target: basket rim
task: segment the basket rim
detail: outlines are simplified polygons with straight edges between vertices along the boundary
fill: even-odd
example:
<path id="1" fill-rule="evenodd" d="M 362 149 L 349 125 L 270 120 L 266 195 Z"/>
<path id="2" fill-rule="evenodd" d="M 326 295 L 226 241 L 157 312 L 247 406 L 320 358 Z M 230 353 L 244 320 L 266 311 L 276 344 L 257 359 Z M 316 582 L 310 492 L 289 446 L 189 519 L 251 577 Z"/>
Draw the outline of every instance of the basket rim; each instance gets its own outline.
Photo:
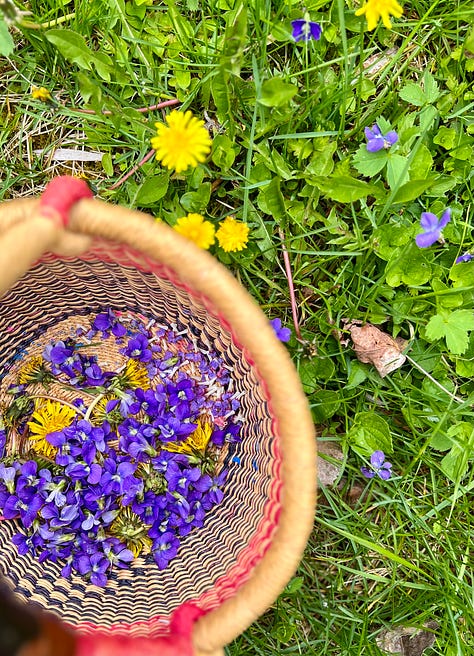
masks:
<path id="1" fill-rule="evenodd" d="M 87 247 L 91 239 L 99 238 L 124 244 L 176 272 L 176 276 L 199 295 L 208 299 L 251 357 L 268 391 L 272 412 L 277 421 L 283 458 L 281 475 L 283 483 L 282 506 L 277 528 L 271 544 L 238 593 L 197 621 L 193 634 L 193 641 L 197 650 L 204 653 L 217 650 L 240 634 L 273 603 L 296 570 L 313 526 L 316 497 L 316 448 L 315 429 L 307 401 L 295 368 L 285 347 L 278 341 L 268 320 L 254 300 L 226 267 L 165 224 L 157 222 L 150 215 L 94 199 L 83 199 L 72 207 L 67 233 L 38 215 L 38 199 L 22 199 L 4 202 L 0 207 L 0 230 L 16 247 L 0 249 L 0 280 L 4 279 L 3 289 L 10 287 L 45 251 L 76 254 Z M 18 257 L 23 244 L 17 237 L 23 232 L 32 246 Z"/>

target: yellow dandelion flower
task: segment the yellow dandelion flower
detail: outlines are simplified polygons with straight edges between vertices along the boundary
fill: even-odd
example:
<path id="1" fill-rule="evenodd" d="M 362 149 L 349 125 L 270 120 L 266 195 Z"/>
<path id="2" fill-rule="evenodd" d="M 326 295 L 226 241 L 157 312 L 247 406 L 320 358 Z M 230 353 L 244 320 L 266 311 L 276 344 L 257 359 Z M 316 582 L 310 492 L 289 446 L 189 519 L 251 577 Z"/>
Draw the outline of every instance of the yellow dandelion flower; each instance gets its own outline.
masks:
<path id="1" fill-rule="evenodd" d="M 29 438 L 32 443 L 33 450 L 42 455 L 48 458 L 54 458 L 57 451 L 56 447 L 52 446 L 47 440 L 47 436 L 51 433 L 59 431 L 70 425 L 76 413 L 73 409 L 56 401 L 46 400 L 46 402 L 42 402 L 33 413 L 31 419 L 28 423 L 30 434 Z"/>
<path id="2" fill-rule="evenodd" d="M 249 233 L 249 229 L 248 225 L 242 222 L 238 221 L 232 216 L 228 216 L 225 220 L 221 222 L 219 228 L 216 233 L 216 236 L 222 249 L 227 252 L 239 251 L 244 249 L 247 245 Z"/>
<path id="3" fill-rule="evenodd" d="M 40 381 L 44 373 L 44 362 L 42 356 L 33 356 L 24 362 L 22 366 L 19 371 L 18 378 L 18 384 L 27 384 L 32 382 L 36 382 Z"/>
<path id="4" fill-rule="evenodd" d="M 130 507 L 127 506 L 122 508 L 110 527 L 110 533 L 123 541 L 128 549 L 137 557 L 141 554 L 145 555 L 150 552 L 153 541 L 148 535 L 149 526 L 145 525 L 138 515 L 132 511 Z"/>
<path id="5" fill-rule="evenodd" d="M 110 420 L 107 412 L 106 407 L 109 401 L 118 399 L 117 395 L 111 394 L 107 394 L 98 400 L 95 404 L 92 410 L 90 417 L 90 421 L 95 425 L 102 425 L 104 422 Z"/>
<path id="6" fill-rule="evenodd" d="M 392 15 L 397 18 L 401 17 L 403 13 L 403 9 L 396 0 L 367 0 L 367 2 L 359 9 L 355 13 L 356 16 L 365 15 L 367 22 L 367 29 L 370 31 L 376 27 L 381 17 L 384 25 L 388 29 L 392 29 L 392 24 L 389 17 Z"/>
<path id="7" fill-rule="evenodd" d="M 173 110 L 166 117 L 167 126 L 163 123 L 156 123 L 157 135 L 151 139 L 151 147 L 156 150 L 156 157 L 164 167 L 174 170 L 178 173 L 186 170 L 189 166 L 196 167 L 200 162 L 204 162 L 211 149 L 212 140 L 204 125 L 204 121 L 193 116 L 189 110 L 185 112 Z"/>
<path id="8" fill-rule="evenodd" d="M 212 223 L 205 221 L 201 215 L 196 213 L 191 213 L 186 216 L 178 219 L 174 227 L 177 232 L 188 239 L 192 241 L 199 247 L 207 250 L 215 241 L 215 229 Z"/>
<path id="9" fill-rule="evenodd" d="M 127 384 L 127 386 L 133 389 L 140 388 L 145 390 L 150 388 L 150 382 L 146 366 L 141 362 L 133 360 L 128 360 L 124 371 L 122 375 Z"/>
<path id="10" fill-rule="evenodd" d="M 162 449 L 167 451 L 188 454 L 199 453 L 204 454 L 213 431 L 213 426 L 204 418 L 198 420 L 198 427 L 182 442 L 171 442 L 162 444 Z"/>
<path id="11" fill-rule="evenodd" d="M 31 93 L 32 98 L 47 102 L 52 100 L 52 97 L 50 92 L 47 88 L 43 87 L 37 87 L 33 86 Z"/>

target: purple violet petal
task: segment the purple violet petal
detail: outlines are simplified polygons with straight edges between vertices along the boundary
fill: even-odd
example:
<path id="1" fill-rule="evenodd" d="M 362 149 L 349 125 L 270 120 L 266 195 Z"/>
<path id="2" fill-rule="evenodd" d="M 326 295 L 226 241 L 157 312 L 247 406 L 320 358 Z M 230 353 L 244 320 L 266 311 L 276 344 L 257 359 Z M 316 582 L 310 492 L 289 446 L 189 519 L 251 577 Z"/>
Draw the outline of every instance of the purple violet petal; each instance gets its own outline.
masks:
<path id="1" fill-rule="evenodd" d="M 440 218 L 438 225 L 438 229 L 441 230 L 448 224 L 451 218 L 451 209 L 447 208 Z"/>
<path id="2" fill-rule="evenodd" d="M 440 236 L 440 230 L 436 230 L 416 235 L 415 239 L 416 243 L 419 248 L 426 248 L 431 246 L 437 241 Z"/>
<path id="3" fill-rule="evenodd" d="M 384 452 L 380 450 L 375 450 L 372 454 L 370 458 L 371 466 L 377 469 L 378 469 L 383 466 L 385 460 L 385 456 Z"/>
<path id="4" fill-rule="evenodd" d="M 423 212 L 421 215 L 420 224 L 424 231 L 432 231 L 439 230 L 439 226 L 438 219 L 436 215 L 430 212 Z"/>
<path id="5" fill-rule="evenodd" d="M 385 140 L 390 146 L 394 144 L 398 141 L 398 134 L 394 131 L 389 131 L 388 133 L 384 135 Z"/>

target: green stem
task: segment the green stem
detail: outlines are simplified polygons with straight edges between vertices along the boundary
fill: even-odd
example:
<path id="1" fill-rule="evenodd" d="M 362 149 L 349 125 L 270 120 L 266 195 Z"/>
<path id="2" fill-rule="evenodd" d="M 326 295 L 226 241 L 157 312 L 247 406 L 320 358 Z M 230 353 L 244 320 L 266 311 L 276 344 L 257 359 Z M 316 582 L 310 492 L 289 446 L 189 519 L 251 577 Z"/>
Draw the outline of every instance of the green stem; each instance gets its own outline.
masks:
<path id="1" fill-rule="evenodd" d="M 88 421 L 91 415 L 93 410 L 100 400 L 106 396 L 106 393 L 102 393 L 95 397 L 94 399 L 89 406 L 86 413 L 85 412 L 84 421 Z"/>

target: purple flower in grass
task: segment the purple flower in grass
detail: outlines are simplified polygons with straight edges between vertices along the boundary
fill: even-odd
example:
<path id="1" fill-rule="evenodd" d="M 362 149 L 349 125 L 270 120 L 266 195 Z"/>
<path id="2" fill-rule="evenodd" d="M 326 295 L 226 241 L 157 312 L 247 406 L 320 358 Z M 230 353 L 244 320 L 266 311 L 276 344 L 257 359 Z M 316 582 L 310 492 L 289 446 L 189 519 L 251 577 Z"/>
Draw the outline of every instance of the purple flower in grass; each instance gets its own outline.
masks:
<path id="1" fill-rule="evenodd" d="M 165 532 L 154 540 L 152 548 L 154 559 L 159 569 L 162 570 L 166 568 L 168 564 L 177 554 L 180 543 L 178 538 L 172 532 Z"/>
<path id="2" fill-rule="evenodd" d="M 322 33 L 321 25 L 316 22 L 309 20 L 309 15 L 306 13 L 303 19 L 296 19 L 291 22 L 292 28 L 292 37 L 296 42 L 300 41 L 319 40 Z"/>
<path id="3" fill-rule="evenodd" d="M 377 475 L 384 480 L 388 480 L 392 474 L 391 470 L 392 466 L 390 462 L 386 461 L 384 452 L 380 450 L 375 450 L 370 457 L 370 462 L 371 468 L 361 467 L 361 472 L 365 477 L 370 479 Z"/>
<path id="4" fill-rule="evenodd" d="M 388 149 L 398 141 L 398 134 L 394 131 L 389 131 L 384 136 L 376 123 L 370 128 L 366 127 L 364 131 L 367 139 L 367 151 L 372 152 L 377 152 L 383 149 L 383 148 Z"/>
<path id="5" fill-rule="evenodd" d="M 288 342 L 291 337 L 291 330 L 287 328 L 282 326 L 282 322 L 280 318 L 276 318 L 270 321 L 270 322 L 274 330 L 276 336 L 280 341 L 284 342 Z"/>
<path id="6" fill-rule="evenodd" d="M 451 218 L 451 210 L 447 208 L 439 220 L 437 216 L 430 212 L 422 212 L 420 222 L 423 232 L 417 235 L 415 239 L 417 246 L 421 248 L 426 248 L 431 246 L 441 238 L 441 230 L 447 225 Z"/>
<path id="7" fill-rule="evenodd" d="M 467 252 L 462 255 L 456 258 L 455 263 L 456 264 L 461 263 L 468 262 L 474 259 L 474 255 Z M 1 447 L 0 449 L 0 455 L 1 453 Z"/>

